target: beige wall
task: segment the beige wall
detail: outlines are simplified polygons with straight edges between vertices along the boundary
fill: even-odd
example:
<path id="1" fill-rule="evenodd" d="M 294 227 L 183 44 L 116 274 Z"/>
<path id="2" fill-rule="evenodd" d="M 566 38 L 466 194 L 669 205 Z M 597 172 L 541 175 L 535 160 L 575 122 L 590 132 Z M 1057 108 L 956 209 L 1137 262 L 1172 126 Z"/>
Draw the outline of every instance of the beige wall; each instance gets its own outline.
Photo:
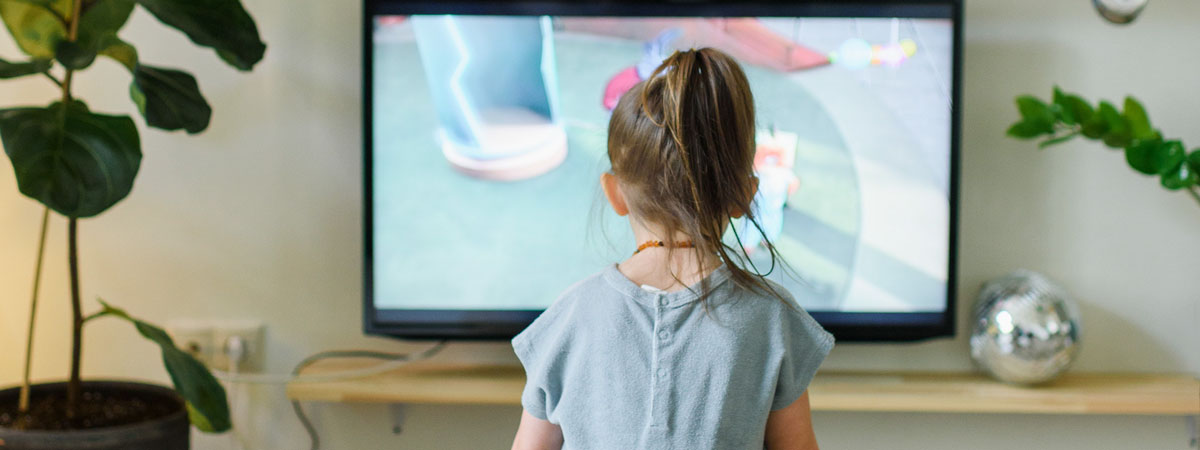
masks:
<path id="1" fill-rule="evenodd" d="M 249 0 L 269 47 L 266 61 L 253 74 L 237 74 L 140 11 L 122 36 L 138 45 L 144 61 L 194 70 L 216 112 L 210 129 L 200 137 L 144 132 L 145 161 L 133 195 L 100 219 L 82 222 L 83 286 L 89 301 L 99 295 L 151 320 L 203 317 L 258 318 L 268 323 L 268 368 L 283 372 L 304 355 L 322 349 L 357 347 L 404 350 L 404 344 L 360 336 L 360 241 L 359 6 L 358 2 Z M 1019 266 L 1042 271 L 1059 280 L 1081 300 L 1087 330 L 1078 371 L 1200 372 L 1200 209 L 1183 194 L 1169 194 L 1127 168 L 1120 154 L 1078 142 L 1045 153 L 1002 136 L 1015 114 L 1010 99 L 1021 91 L 1047 95 L 1053 82 L 1087 95 L 1117 99 L 1135 91 L 1165 133 L 1199 145 L 1200 1 L 1155 0 L 1132 28 L 1104 25 L 1086 1 L 976 0 L 967 5 L 960 310 L 968 307 L 980 283 Z M 826 449 L 957 448 L 1186 449 L 1184 421 L 1180 418 L 816 413 L 817 432 Z M 411 407 L 404 433 L 393 437 L 386 406 L 326 405 L 312 408 L 329 449 L 424 448 L 503 448 L 511 438 L 520 410 L 500 407 Z M 6 161 L 0 173 L 0 386 L 17 382 L 40 206 L 18 195 Z M 825 368 L 884 370 L 963 370 L 969 367 L 964 338 L 909 345 L 839 345 Z M 65 375 L 67 358 L 64 221 L 54 220 L 34 374 L 43 379 Z M 99 323 L 89 329 L 86 374 L 166 380 L 153 348 L 120 323 Z M 252 388 L 238 419 L 254 449 L 300 448 L 305 441 L 278 387 Z M 133 112 L 126 96 L 127 73 L 107 60 L 77 79 L 78 92 L 97 110 Z M 49 102 L 54 94 L 42 80 L 0 83 L 2 104 Z M 454 345 L 444 357 L 513 361 L 506 345 Z M 229 437 L 201 438 L 199 449 L 233 448 Z M 0 38 L 0 56 L 16 56 L 9 38 Z"/>

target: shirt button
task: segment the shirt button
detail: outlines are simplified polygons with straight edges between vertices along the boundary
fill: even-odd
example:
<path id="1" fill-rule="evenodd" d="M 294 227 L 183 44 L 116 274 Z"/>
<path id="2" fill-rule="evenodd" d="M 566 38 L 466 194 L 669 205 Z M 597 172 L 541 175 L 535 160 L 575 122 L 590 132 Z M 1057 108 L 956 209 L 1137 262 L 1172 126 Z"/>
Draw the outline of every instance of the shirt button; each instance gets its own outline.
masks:
<path id="1" fill-rule="evenodd" d="M 669 303 L 669 299 L 660 296 L 659 300 L 659 304 L 663 307 L 667 307 Z"/>
<path id="2" fill-rule="evenodd" d="M 665 330 L 661 330 L 658 335 L 661 341 L 662 340 L 667 340 L 671 334 L 667 331 Z"/>
<path id="3" fill-rule="evenodd" d="M 667 375 L 667 370 L 664 368 L 659 368 L 657 372 L 657 375 L 661 378 L 665 378 Z"/>

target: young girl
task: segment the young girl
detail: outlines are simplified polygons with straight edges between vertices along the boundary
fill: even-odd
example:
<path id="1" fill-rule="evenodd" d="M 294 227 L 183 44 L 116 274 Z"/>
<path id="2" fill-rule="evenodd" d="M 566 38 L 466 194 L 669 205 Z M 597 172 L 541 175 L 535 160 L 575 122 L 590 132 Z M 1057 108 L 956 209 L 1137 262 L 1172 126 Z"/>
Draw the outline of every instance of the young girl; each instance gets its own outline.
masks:
<path id="1" fill-rule="evenodd" d="M 732 58 L 714 49 L 675 52 L 648 78 L 623 95 L 611 115 L 607 149 L 613 171 L 601 176 L 601 186 L 616 214 L 628 217 L 639 246 L 630 258 L 574 285 L 512 342 L 528 376 L 522 399 L 524 411 L 513 449 L 816 449 L 806 388 L 834 341 L 780 286 L 743 268 L 747 259 L 741 245 L 721 241 L 733 218 L 755 221 L 750 208 L 758 185 L 754 175 L 755 123 L 753 98 L 743 71 Z M 778 256 L 768 244 L 773 265 Z"/>

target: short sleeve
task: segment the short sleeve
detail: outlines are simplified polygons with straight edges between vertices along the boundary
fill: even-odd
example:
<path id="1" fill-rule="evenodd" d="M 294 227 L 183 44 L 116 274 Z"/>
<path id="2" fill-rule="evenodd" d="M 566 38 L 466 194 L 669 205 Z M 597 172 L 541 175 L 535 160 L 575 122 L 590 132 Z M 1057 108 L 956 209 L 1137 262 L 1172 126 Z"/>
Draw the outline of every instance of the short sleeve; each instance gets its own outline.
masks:
<path id="1" fill-rule="evenodd" d="M 569 328 L 555 320 L 564 306 L 556 302 L 524 330 L 512 340 L 512 346 L 526 373 L 526 383 L 521 395 L 521 403 L 524 409 L 532 415 L 543 420 L 548 420 L 560 394 L 561 378 L 561 360 L 563 353 L 560 349 L 570 338 L 564 334 Z"/>
<path id="2" fill-rule="evenodd" d="M 788 315 L 785 326 L 782 358 L 780 362 L 779 373 L 771 410 L 783 409 L 796 401 L 807 389 L 818 369 L 834 345 L 834 338 L 803 310 L 797 310 Z"/>
<path id="3" fill-rule="evenodd" d="M 526 383 L 522 391 L 521 400 L 522 407 L 533 416 L 543 420 L 548 420 L 548 415 L 546 409 L 546 391 L 543 373 L 537 355 L 529 342 L 531 338 L 528 329 L 511 340 L 515 352 L 526 372 Z"/>

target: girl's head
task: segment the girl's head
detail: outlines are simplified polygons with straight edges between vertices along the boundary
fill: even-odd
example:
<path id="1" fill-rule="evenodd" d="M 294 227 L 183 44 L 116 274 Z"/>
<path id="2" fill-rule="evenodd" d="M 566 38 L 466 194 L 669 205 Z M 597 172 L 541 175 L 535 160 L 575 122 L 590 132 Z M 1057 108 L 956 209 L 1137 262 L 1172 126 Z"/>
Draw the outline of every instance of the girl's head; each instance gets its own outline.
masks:
<path id="1" fill-rule="evenodd" d="M 740 245 L 728 246 L 721 240 L 732 219 L 744 216 L 754 223 L 750 205 L 758 186 L 754 173 L 755 151 L 755 115 L 754 102 L 745 74 L 731 57 L 714 48 L 674 52 L 649 77 L 621 96 L 611 116 L 608 132 L 608 154 L 612 168 L 611 174 L 605 174 L 602 186 L 619 215 L 631 214 L 633 220 L 657 231 L 668 248 L 676 247 L 676 235 L 686 235 L 699 255 L 718 255 L 732 271 L 734 281 L 741 285 L 771 291 L 759 275 L 747 271 L 734 261 L 748 261 Z M 770 252 L 773 265 L 776 255 L 773 248 Z"/>

